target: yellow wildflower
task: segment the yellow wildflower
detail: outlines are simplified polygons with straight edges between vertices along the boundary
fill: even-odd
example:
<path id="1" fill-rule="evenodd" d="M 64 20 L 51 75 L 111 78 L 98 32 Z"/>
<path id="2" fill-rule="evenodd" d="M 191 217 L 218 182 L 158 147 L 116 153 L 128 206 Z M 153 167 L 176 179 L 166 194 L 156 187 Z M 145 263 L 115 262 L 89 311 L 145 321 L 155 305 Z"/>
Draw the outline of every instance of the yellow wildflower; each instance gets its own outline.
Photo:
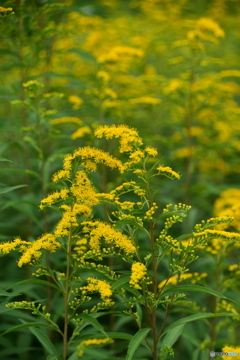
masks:
<path id="1" fill-rule="evenodd" d="M 153 148 L 149 146 L 145 148 L 145 152 L 149 155 L 152 156 L 157 156 L 158 154 L 158 153 L 157 149 Z"/>
<path id="2" fill-rule="evenodd" d="M 119 160 L 115 158 L 108 153 L 101 150 L 89 147 L 82 147 L 84 148 L 80 148 L 75 151 L 73 157 L 75 158 L 80 157 L 84 160 L 89 159 L 91 159 L 97 163 L 102 163 L 108 166 L 113 169 L 116 168 L 120 170 L 120 172 L 123 172 L 124 168 L 122 162 Z"/>
<path id="3" fill-rule="evenodd" d="M 239 265 L 237 264 L 233 264 L 229 266 L 229 271 L 233 271 L 237 269 L 239 269 Z"/>
<path id="4" fill-rule="evenodd" d="M 110 338 L 107 338 L 103 339 L 90 339 L 82 341 L 77 347 L 77 355 L 78 357 L 82 357 L 84 353 L 84 349 L 87 347 L 92 347 L 101 346 L 112 343 L 113 341 L 114 340 Z"/>
<path id="5" fill-rule="evenodd" d="M 109 299 L 112 295 L 111 285 L 105 281 L 94 278 L 89 277 L 88 279 L 87 277 L 88 285 L 86 286 L 84 286 L 80 288 L 83 294 L 87 293 L 88 292 L 94 292 L 96 291 L 100 293 L 100 295 L 101 299 L 105 302 L 109 302 L 110 299 Z"/>
<path id="6" fill-rule="evenodd" d="M 174 171 L 169 167 L 159 166 L 157 169 L 161 175 L 164 175 L 172 179 L 179 179 L 180 177 L 180 175 Z"/>
<path id="7" fill-rule="evenodd" d="M 225 70 L 221 71 L 218 75 L 220 77 L 240 77 L 240 71 L 238 70 Z"/>
<path id="8" fill-rule="evenodd" d="M 133 98 L 135 99 L 130 99 L 130 103 L 135 104 L 145 104 L 156 105 L 161 103 L 161 100 L 156 98 L 144 96 L 145 97 Z"/>
<path id="9" fill-rule="evenodd" d="M 76 197 L 78 203 L 83 204 L 89 207 L 91 207 L 98 204 L 99 202 L 98 198 L 97 198 L 95 190 L 90 180 L 85 172 L 81 170 L 80 170 L 76 172 L 75 178 L 73 184 L 70 189 L 72 194 Z"/>
<path id="10" fill-rule="evenodd" d="M 54 192 L 54 193 L 41 200 L 41 202 L 42 204 L 51 205 L 58 201 L 62 200 L 66 200 L 68 198 L 69 190 L 65 189 L 62 189 L 62 190 Z"/>
<path id="11" fill-rule="evenodd" d="M 77 110 L 79 109 L 83 102 L 83 100 L 79 97 L 75 95 L 70 95 L 68 99 L 71 104 L 72 102 L 73 106 L 73 110 Z"/>
<path id="12" fill-rule="evenodd" d="M 97 77 L 101 79 L 105 82 L 107 83 L 110 79 L 110 77 L 109 73 L 108 73 L 105 71 L 100 71 L 97 73 Z"/>
<path id="13" fill-rule="evenodd" d="M 132 265 L 131 270 L 132 272 L 130 278 L 129 284 L 133 287 L 137 289 L 141 289 L 141 287 L 139 284 L 139 282 L 145 278 L 146 278 L 147 273 L 147 269 L 145 265 L 143 263 L 137 262 L 133 264 Z"/>
<path id="14" fill-rule="evenodd" d="M 67 205 L 63 205 L 61 206 L 65 211 L 62 216 L 62 218 L 58 223 L 54 232 L 55 236 L 58 237 L 68 236 L 70 231 L 71 227 L 77 227 L 78 225 L 77 215 L 81 214 L 84 217 L 90 217 L 91 213 L 91 208 L 88 206 L 84 204 L 78 204 L 76 202 L 71 210 L 71 207 Z"/>
<path id="15" fill-rule="evenodd" d="M 74 249 L 77 253 L 77 255 L 83 255 L 85 252 L 87 248 L 87 239 L 84 238 L 77 240 L 75 244 L 77 245 L 74 248 Z M 76 257 L 75 255 L 74 257 Z"/>
<path id="16" fill-rule="evenodd" d="M 82 127 L 77 130 L 71 135 L 71 139 L 74 140 L 78 139 L 79 138 L 83 137 L 87 134 L 91 134 L 92 131 L 90 127 L 89 126 L 86 126 Z"/>
<path id="17" fill-rule="evenodd" d="M 121 153 L 125 152 L 129 152 L 133 150 L 133 145 L 139 146 L 142 145 L 142 140 L 139 136 L 137 131 L 136 130 L 124 125 L 117 126 L 115 125 L 109 126 L 105 125 L 100 127 L 95 130 L 95 136 L 99 138 L 105 137 L 107 139 L 118 138 L 120 143 L 120 147 L 119 150 Z"/>
<path id="18" fill-rule="evenodd" d="M 63 118 L 59 118 L 51 120 L 50 119 L 50 124 L 53 125 L 58 125 L 67 123 L 71 123 L 76 124 L 81 126 L 83 124 L 82 120 L 78 119 L 80 118 L 74 117 L 61 117 Z"/>
<path id="19" fill-rule="evenodd" d="M 52 234 L 48 233 L 43 235 L 38 239 L 32 242 L 31 241 L 21 257 L 18 262 L 18 266 L 20 267 L 24 264 L 30 263 L 35 260 L 39 260 L 42 255 L 41 251 L 40 250 L 44 249 L 49 251 L 51 252 L 55 252 L 57 248 L 58 248 L 62 245 L 56 240 L 56 237 Z"/>
<path id="20" fill-rule="evenodd" d="M 26 245 L 29 245 L 29 242 L 21 240 L 22 239 L 18 238 L 13 241 L 9 242 L 7 242 L 0 244 L 0 253 L 4 254 L 8 254 L 9 253 L 17 248 L 19 248 L 20 251 L 26 248 L 25 244 Z"/>
<path id="21" fill-rule="evenodd" d="M 61 170 L 57 172 L 58 173 L 53 174 L 52 179 L 53 182 L 55 183 L 62 179 L 65 179 L 70 177 L 70 171 L 66 170 Z"/>
<path id="22" fill-rule="evenodd" d="M 118 231 L 113 228 L 108 224 L 98 221 L 94 222 L 88 222 L 82 223 L 86 226 L 83 229 L 84 232 L 89 233 L 90 240 L 89 241 L 89 245 L 91 249 L 100 252 L 100 239 L 103 238 L 107 244 L 112 244 L 124 251 L 128 256 L 136 251 L 135 247 L 132 243 L 131 239 L 127 238 L 127 236 Z"/>
<path id="23" fill-rule="evenodd" d="M 198 238 L 204 239 L 210 237 L 216 237 L 219 239 L 233 241 L 240 241 L 240 235 L 239 233 L 229 232 L 218 230 L 213 230 L 207 229 L 201 232 L 195 233 L 194 232 L 194 237 L 200 237 Z"/>
<path id="24" fill-rule="evenodd" d="M 197 22 L 197 27 L 202 31 L 211 31 L 216 37 L 221 38 L 225 36 L 224 32 L 216 22 L 211 19 L 207 18 L 200 18 Z"/>
<path id="25" fill-rule="evenodd" d="M 122 61 L 127 58 L 136 57 L 141 57 L 144 55 L 143 54 L 142 50 L 125 46 L 114 46 L 108 54 L 105 54 L 101 56 L 98 58 L 98 62 L 100 63 L 109 62 L 107 61 L 113 62 Z"/>

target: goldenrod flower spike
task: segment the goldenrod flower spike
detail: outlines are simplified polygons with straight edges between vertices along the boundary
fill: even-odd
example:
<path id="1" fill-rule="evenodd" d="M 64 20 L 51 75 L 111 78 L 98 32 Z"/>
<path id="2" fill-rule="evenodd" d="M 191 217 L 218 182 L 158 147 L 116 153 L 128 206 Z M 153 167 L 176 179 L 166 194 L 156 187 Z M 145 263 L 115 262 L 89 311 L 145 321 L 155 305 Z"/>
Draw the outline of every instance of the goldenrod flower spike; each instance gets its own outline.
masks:
<path id="1" fill-rule="evenodd" d="M 137 289 L 141 289 L 142 288 L 139 283 L 145 278 L 146 278 L 147 273 L 147 269 L 145 265 L 143 263 L 137 262 L 133 264 L 132 265 L 131 271 L 132 271 L 129 283 L 131 286 Z"/>

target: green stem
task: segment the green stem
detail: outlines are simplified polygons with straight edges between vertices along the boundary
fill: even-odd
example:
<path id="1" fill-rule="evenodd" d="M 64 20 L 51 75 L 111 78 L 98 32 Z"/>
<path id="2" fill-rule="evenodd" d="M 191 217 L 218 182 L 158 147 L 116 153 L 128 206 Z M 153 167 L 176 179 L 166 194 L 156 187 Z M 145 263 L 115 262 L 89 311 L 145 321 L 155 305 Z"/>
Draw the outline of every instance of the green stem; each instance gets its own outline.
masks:
<path id="1" fill-rule="evenodd" d="M 71 289 L 69 285 L 71 266 L 71 257 L 72 237 L 72 228 L 70 228 L 68 239 L 67 248 L 67 258 L 66 275 L 66 279 L 64 297 L 64 326 L 63 347 L 63 360 L 67 360 L 68 342 L 68 325 L 69 321 L 68 314 L 68 308 L 69 298 L 71 293 Z"/>
<path id="2" fill-rule="evenodd" d="M 157 268 L 158 266 L 157 259 L 154 255 L 154 247 L 155 243 L 154 234 L 154 225 L 152 220 L 150 220 L 150 234 L 151 248 L 153 259 L 153 263 L 152 261 L 153 267 L 153 284 L 154 300 L 158 299 L 157 298 Z M 156 322 L 157 318 L 156 309 L 157 311 L 155 304 L 152 305 L 154 305 L 151 310 L 151 322 L 153 333 L 153 360 L 157 360 L 157 346 L 158 342 L 157 333 L 157 324 Z M 146 179 L 146 189 L 149 209 L 151 209 L 152 205 L 151 195 L 150 190 L 149 181 L 150 180 Z"/>

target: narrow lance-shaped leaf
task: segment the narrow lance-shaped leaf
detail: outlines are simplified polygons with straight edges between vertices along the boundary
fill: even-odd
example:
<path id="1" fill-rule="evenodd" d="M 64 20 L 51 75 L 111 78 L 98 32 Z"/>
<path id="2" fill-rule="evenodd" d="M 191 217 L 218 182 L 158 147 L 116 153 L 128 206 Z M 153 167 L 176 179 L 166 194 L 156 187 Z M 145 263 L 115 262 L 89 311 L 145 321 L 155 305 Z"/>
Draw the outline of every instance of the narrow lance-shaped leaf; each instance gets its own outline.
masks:
<path id="1" fill-rule="evenodd" d="M 107 337 L 109 337 L 105 331 L 104 330 L 102 326 L 98 321 L 98 320 L 91 316 L 92 315 L 86 314 L 81 314 L 80 317 L 84 320 L 86 321 L 98 330 Z"/>
<path id="2" fill-rule="evenodd" d="M 230 317 L 234 316 L 236 317 L 240 317 L 240 315 L 238 315 L 231 313 L 223 312 L 225 313 L 216 313 L 218 314 L 210 313 L 206 313 L 191 315 L 182 319 L 178 320 L 165 329 L 166 330 L 162 333 L 161 337 L 169 331 L 174 328 L 183 324 L 197 320 L 205 319 L 209 318 L 225 316 L 230 316 Z"/>
<path id="3" fill-rule="evenodd" d="M 161 348 L 165 345 L 171 346 L 172 347 L 178 339 L 181 334 L 182 334 L 185 324 L 183 324 L 174 328 L 168 332 L 163 340 L 161 346 L 162 344 Z"/>
<path id="4" fill-rule="evenodd" d="M 45 334 L 39 329 L 38 329 L 35 327 L 31 328 L 31 326 L 29 329 L 35 336 L 39 341 L 48 353 L 52 354 L 57 355 L 58 352 L 53 344 Z M 27 323 L 23 320 L 21 320 L 21 322 L 26 324 Z"/>
<path id="5" fill-rule="evenodd" d="M 0 191 L 0 195 L 3 194 L 4 194 L 11 191 L 16 190 L 16 189 L 28 186 L 29 185 L 16 185 L 18 186 L 7 187 L 1 188 Z"/>
<path id="6" fill-rule="evenodd" d="M 28 322 L 30 323 L 26 323 L 14 326 L 8 329 L 4 332 L 0 334 L 0 336 L 2 336 L 6 334 L 14 331 L 19 330 L 23 328 L 38 327 L 46 327 L 57 331 L 57 327 L 45 323 L 35 322 Z"/>
<path id="7" fill-rule="evenodd" d="M 207 293 L 215 296 L 233 301 L 233 300 L 230 299 L 221 294 L 216 291 L 202 286 L 196 285 L 178 285 L 167 289 L 163 292 L 161 296 L 165 295 L 166 293 L 180 291 L 194 291 L 198 292 Z"/>
<path id="8" fill-rule="evenodd" d="M 35 284 L 40 284 L 52 287 L 58 290 L 59 290 L 59 287 L 56 285 L 50 282 L 44 280 L 36 279 L 31 279 L 27 280 L 24 280 L 16 283 L 12 285 L 5 290 L 7 290 L 11 289 L 11 288 L 19 285 L 28 284 L 32 284 L 37 283 Z"/>
<path id="9" fill-rule="evenodd" d="M 151 329 L 150 328 L 146 328 L 144 329 L 140 329 L 133 337 L 128 346 L 127 356 L 126 356 L 125 360 L 132 360 L 134 354 L 137 349 L 140 345 L 143 340 L 144 340 L 148 333 Z"/>
<path id="10" fill-rule="evenodd" d="M 126 277 L 122 278 L 116 281 L 112 286 L 112 291 L 116 290 L 117 288 L 129 282 L 130 281 L 130 277 Z"/>

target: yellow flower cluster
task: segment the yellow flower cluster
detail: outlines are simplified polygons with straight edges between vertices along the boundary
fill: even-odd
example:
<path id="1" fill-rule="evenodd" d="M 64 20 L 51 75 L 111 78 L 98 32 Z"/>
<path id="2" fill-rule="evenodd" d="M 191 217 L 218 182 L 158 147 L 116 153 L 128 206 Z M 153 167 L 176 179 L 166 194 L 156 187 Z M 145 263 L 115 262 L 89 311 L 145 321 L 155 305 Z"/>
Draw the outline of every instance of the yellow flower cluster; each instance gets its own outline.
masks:
<path id="1" fill-rule="evenodd" d="M 88 126 L 84 126 L 82 127 L 77 130 L 71 135 L 71 139 L 74 140 L 78 139 L 79 138 L 83 137 L 87 134 L 91 134 L 92 132 L 91 128 Z"/>
<path id="2" fill-rule="evenodd" d="M 41 203 L 40 207 L 41 209 L 45 206 L 43 205 L 51 205 L 58 201 L 62 200 L 66 200 L 68 198 L 69 190 L 65 189 L 61 189 L 63 190 L 57 191 L 54 193 L 41 200 L 42 205 Z"/>
<path id="3" fill-rule="evenodd" d="M 127 192 L 132 191 L 137 195 L 140 196 L 144 196 L 145 194 L 145 190 L 143 189 L 138 185 L 137 185 L 135 181 L 129 181 L 131 182 L 126 182 L 117 187 L 109 193 L 115 196 L 123 194 Z M 117 200 L 119 199 L 117 198 L 116 198 Z"/>
<path id="4" fill-rule="evenodd" d="M 16 248 L 19 249 L 20 252 L 23 252 L 26 248 L 25 244 L 26 245 L 29 245 L 29 242 L 21 240 L 21 239 L 18 238 L 11 242 L 7 242 L 0 244 L 0 253 L 5 254 L 7 254 L 16 249 Z"/>
<path id="5" fill-rule="evenodd" d="M 184 82 L 182 80 L 178 79 L 171 79 L 169 82 L 168 86 L 166 86 L 163 90 L 166 95 L 169 95 L 178 91 L 182 90 L 184 87 Z"/>
<path id="6" fill-rule="evenodd" d="M 211 19 L 207 18 L 200 18 L 197 22 L 197 28 L 202 32 L 209 31 L 213 33 L 216 37 L 221 38 L 225 36 L 224 32 L 216 22 Z"/>
<path id="7" fill-rule="evenodd" d="M 218 75 L 218 76 L 223 77 L 240 77 L 240 71 L 238 70 L 225 70 L 221 71 Z"/>
<path id="8" fill-rule="evenodd" d="M 133 210 L 135 203 L 136 202 L 124 201 L 126 202 L 121 202 L 116 200 L 115 203 L 117 205 L 123 210 L 127 210 L 129 211 Z"/>
<path id="9" fill-rule="evenodd" d="M 77 256 L 76 254 L 72 255 L 76 258 L 78 258 L 78 257 L 83 255 L 86 251 L 87 247 L 86 244 L 87 246 L 87 239 L 83 238 L 78 240 L 77 240 L 75 244 L 76 246 L 75 245 L 74 249 L 77 253 Z"/>
<path id="10" fill-rule="evenodd" d="M 161 100 L 156 98 L 144 96 L 145 97 L 133 98 L 135 99 L 130 99 L 130 103 L 135 104 L 145 104 L 156 105 L 161 103 Z"/>
<path id="11" fill-rule="evenodd" d="M 141 57 L 144 55 L 143 54 L 142 50 L 130 47 L 124 46 L 116 46 L 112 48 L 109 53 L 102 55 L 98 57 L 98 62 L 100 63 L 109 62 L 116 62 L 121 61 L 121 62 L 125 59 L 126 59 L 134 57 Z"/>
<path id="12" fill-rule="evenodd" d="M 54 235 L 47 233 L 42 236 L 38 239 L 32 242 L 24 241 L 20 239 L 16 239 L 12 242 L 7 242 L 0 245 L 0 253 L 6 254 L 13 250 L 17 250 L 21 253 L 23 253 L 18 262 L 18 266 L 20 267 L 24 264 L 31 263 L 40 259 L 42 255 L 41 250 L 45 249 L 51 252 L 53 252 L 62 245 L 56 240 Z"/>
<path id="13" fill-rule="evenodd" d="M 32 261 L 39 260 L 42 254 L 40 250 L 44 249 L 49 251 L 51 252 L 55 252 L 57 248 L 58 248 L 62 245 L 57 241 L 55 236 L 49 233 L 48 233 L 31 243 L 30 244 L 21 257 L 17 265 L 21 267 L 24 264 L 31 263 Z"/>
<path id="14" fill-rule="evenodd" d="M 81 287 L 80 289 L 83 295 L 89 292 L 99 292 L 100 294 L 101 299 L 106 303 L 106 302 L 110 302 L 110 299 L 109 299 L 112 295 L 111 285 L 105 281 L 94 278 L 89 277 L 88 279 L 87 277 L 88 285 Z"/>
<path id="15" fill-rule="evenodd" d="M 73 106 L 73 110 L 77 110 L 79 109 L 83 102 L 83 100 L 79 97 L 75 95 L 70 95 L 68 99 L 71 104 L 72 102 Z"/>
<path id="16" fill-rule="evenodd" d="M 77 227 L 78 225 L 77 215 L 81 214 L 84 217 L 90 217 L 91 213 L 91 208 L 88 206 L 84 204 L 79 204 L 75 203 L 72 209 L 69 205 L 63 205 L 60 207 L 66 211 L 62 214 L 62 218 L 58 223 L 55 229 L 54 234 L 57 238 L 58 237 L 68 236 L 70 231 L 71 227 Z"/>
<path id="17" fill-rule="evenodd" d="M 142 140 L 139 136 L 137 131 L 125 125 L 120 125 L 118 126 L 114 125 L 110 126 L 104 125 L 106 126 L 102 126 L 95 130 L 95 136 L 99 138 L 105 137 L 106 139 L 110 139 L 115 138 L 119 139 L 120 144 L 120 148 L 119 149 L 120 153 L 129 152 L 133 151 L 133 145 L 138 146 L 142 145 Z"/>
<path id="18" fill-rule="evenodd" d="M 102 200 L 113 201 L 115 198 L 114 194 L 104 193 L 97 193 L 96 196 L 100 201 Z"/>
<path id="19" fill-rule="evenodd" d="M 145 148 L 145 152 L 149 155 L 152 156 L 157 156 L 158 154 L 158 153 L 157 149 L 153 148 L 149 146 Z"/>
<path id="20" fill-rule="evenodd" d="M 207 273 L 201 273 L 195 272 L 193 273 L 185 273 L 180 275 L 180 280 L 178 274 L 176 275 L 171 276 L 168 280 L 167 283 L 166 282 L 166 279 L 159 283 L 158 288 L 161 289 L 165 284 L 165 283 L 168 285 L 177 285 L 178 282 L 183 281 L 189 279 L 191 279 L 191 283 L 194 284 L 195 284 L 202 279 L 208 276 Z"/>
<path id="21" fill-rule="evenodd" d="M 145 214 L 144 219 L 148 220 L 152 220 L 153 218 L 153 216 L 155 212 L 158 208 L 157 204 L 155 203 L 156 202 L 152 203 L 152 205 L 149 210 L 147 210 Z"/>
<path id="22" fill-rule="evenodd" d="M 13 9 L 9 7 L 7 8 L 0 6 L 0 12 L 4 12 L 2 13 L 8 12 L 12 12 Z"/>
<path id="23" fill-rule="evenodd" d="M 63 118 L 59 118 L 51 120 L 50 119 L 50 124 L 53 125 L 58 125 L 67 123 L 71 123 L 76 124 L 81 126 L 83 124 L 82 120 L 78 119 L 80 118 L 74 117 L 61 117 Z"/>
<path id="24" fill-rule="evenodd" d="M 84 349 L 87 347 L 94 347 L 101 346 L 109 344 L 113 342 L 113 339 L 109 338 L 104 338 L 106 339 L 90 339 L 82 341 L 77 347 L 77 355 L 78 357 L 82 357 L 84 353 Z"/>
<path id="25" fill-rule="evenodd" d="M 31 92 L 36 91 L 36 90 L 44 87 L 45 86 L 41 83 L 35 80 L 31 80 L 25 83 L 23 83 L 23 87 L 29 91 Z"/>
<path id="26" fill-rule="evenodd" d="M 234 189 L 228 189 L 222 192 L 220 196 L 216 201 L 214 205 L 215 213 L 220 216 L 228 216 L 233 218 L 233 220 L 231 223 L 231 227 L 233 227 L 238 231 L 240 231 L 240 189 L 236 189 L 232 188 Z M 222 230 L 228 227 L 228 224 L 220 226 Z"/>
<path id="27" fill-rule="evenodd" d="M 106 83 L 110 80 L 110 76 L 109 73 L 108 73 L 105 71 L 100 71 L 97 73 L 97 77 L 101 79 Z"/>
<path id="28" fill-rule="evenodd" d="M 86 206 L 91 207 L 98 204 L 99 202 L 96 192 L 90 180 L 85 172 L 81 170 L 80 170 L 76 173 L 74 182 L 70 189 L 71 192 L 76 199 L 77 202 Z"/>
<path id="29" fill-rule="evenodd" d="M 98 254 L 100 251 L 100 239 L 103 238 L 107 244 L 112 244 L 117 247 L 124 251 L 124 253 L 128 255 L 133 254 L 136 250 L 135 246 L 133 245 L 131 240 L 125 235 L 116 230 L 108 224 L 98 221 L 93 222 L 84 222 L 84 226 L 83 231 L 89 234 L 90 239 L 89 242 L 90 249 L 96 251 Z"/>
<path id="30" fill-rule="evenodd" d="M 62 179 L 71 177 L 70 176 L 70 172 L 72 168 L 72 162 L 73 158 L 71 154 L 67 154 L 64 158 L 63 163 L 63 170 L 61 170 L 52 175 L 52 181 L 55 183 L 59 182 Z"/>
<path id="31" fill-rule="evenodd" d="M 225 345 L 222 350 L 222 352 L 227 353 L 235 353 L 234 357 L 233 355 L 234 360 L 240 360 L 240 348 L 239 346 L 237 347 L 226 345 Z M 222 359 L 225 360 L 229 360 L 229 356 L 228 355 L 224 356 L 226 355 L 222 356 Z"/>
<path id="32" fill-rule="evenodd" d="M 234 264 L 230 265 L 228 269 L 230 270 L 228 271 L 234 272 L 236 275 L 240 275 L 240 268 L 239 264 Z"/>
<path id="33" fill-rule="evenodd" d="M 159 172 L 159 174 L 164 175 L 174 180 L 175 179 L 180 179 L 180 175 L 174 171 L 169 167 L 167 166 L 168 167 L 163 166 L 159 166 L 157 169 Z"/>
<path id="34" fill-rule="evenodd" d="M 95 162 L 98 163 L 102 163 L 109 167 L 113 169 L 116 168 L 121 172 L 122 172 L 124 171 L 124 167 L 121 161 L 115 158 L 108 153 L 101 150 L 89 147 L 83 147 L 85 148 L 80 148 L 75 151 L 73 155 L 73 158 L 77 158 L 79 157 L 84 160 L 91 159 Z"/>
<path id="35" fill-rule="evenodd" d="M 144 264 L 139 262 L 134 262 L 136 263 L 132 264 L 131 270 L 132 272 L 130 278 L 129 284 L 133 287 L 137 289 L 141 289 L 142 288 L 139 283 L 141 281 L 145 278 L 146 278 L 147 273 L 147 269 L 145 265 Z"/>
<path id="36" fill-rule="evenodd" d="M 229 312 L 234 314 L 239 315 L 238 311 L 235 308 L 233 304 L 226 301 L 227 300 L 222 300 L 218 303 L 217 308 L 217 312 L 221 312 L 224 311 Z"/>
<path id="37" fill-rule="evenodd" d="M 201 232 L 195 233 L 194 232 L 194 237 L 202 239 L 205 239 L 209 237 L 215 237 L 219 239 L 233 241 L 240 241 L 240 234 L 232 232 L 228 232 L 219 230 L 213 230 L 207 229 Z"/>

